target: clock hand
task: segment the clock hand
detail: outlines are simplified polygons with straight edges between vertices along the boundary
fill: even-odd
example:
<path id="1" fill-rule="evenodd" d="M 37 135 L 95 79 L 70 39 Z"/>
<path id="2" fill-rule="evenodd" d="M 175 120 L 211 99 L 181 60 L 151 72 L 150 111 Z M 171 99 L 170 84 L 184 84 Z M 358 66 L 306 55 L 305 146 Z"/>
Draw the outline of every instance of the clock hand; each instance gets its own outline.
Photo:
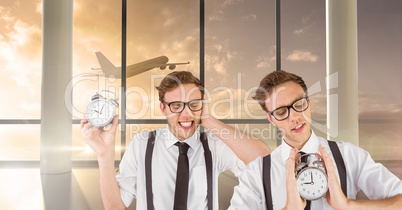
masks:
<path id="1" fill-rule="evenodd" d="M 311 182 L 309 183 L 314 184 L 312 171 L 311 173 Z"/>
<path id="2" fill-rule="evenodd" d="M 102 114 L 102 111 L 105 105 L 103 105 L 100 111 L 100 114 Z"/>

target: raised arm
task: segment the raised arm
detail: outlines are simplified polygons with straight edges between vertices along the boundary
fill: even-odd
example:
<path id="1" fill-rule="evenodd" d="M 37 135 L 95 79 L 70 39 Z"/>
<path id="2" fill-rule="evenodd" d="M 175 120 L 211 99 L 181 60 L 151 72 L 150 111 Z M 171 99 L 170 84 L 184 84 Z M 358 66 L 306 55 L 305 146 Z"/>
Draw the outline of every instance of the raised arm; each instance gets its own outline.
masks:
<path id="1" fill-rule="evenodd" d="M 114 164 L 115 148 L 115 136 L 118 124 L 118 116 L 114 117 L 112 125 L 106 131 L 102 128 L 98 127 L 93 127 L 90 122 L 86 119 L 81 120 L 81 133 L 83 137 L 87 143 L 94 151 L 97 155 L 98 162 L 99 166 L 100 180 L 100 187 L 101 195 L 105 210 L 114 209 L 112 210 L 122 209 L 122 210 L 126 208 L 121 199 L 120 190 L 116 178 L 115 168 Z"/>
<path id="2" fill-rule="evenodd" d="M 226 210 L 263 210 L 267 209 L 266 204 L 264 190 L 264 185 L 263 180 L 261 175 L 263 169 L 262 164 L 263 166 L 263 158 L 261 157 L 252 162 L 247 166 L 247 170 L 244 171 L 239 178 L 239 185 L 235 186 L 232 198 L 230 202 L 230 207 Z"/>
<path id="3" fill-rule="evenodd" d="M 227 125 L 221 121 L 210 115 L 209 116 L 207 105 L 205 105 L 203 109 L 203 113 L 201 121 L 203 127 L 208 130 L 213 134 L 223 141 L 246 165 L 260 156 L 265 156 L 270 153 L 270 149 L 260 140 L 253 137 L 247 133 L 239 130 L 229 125 Z"/>

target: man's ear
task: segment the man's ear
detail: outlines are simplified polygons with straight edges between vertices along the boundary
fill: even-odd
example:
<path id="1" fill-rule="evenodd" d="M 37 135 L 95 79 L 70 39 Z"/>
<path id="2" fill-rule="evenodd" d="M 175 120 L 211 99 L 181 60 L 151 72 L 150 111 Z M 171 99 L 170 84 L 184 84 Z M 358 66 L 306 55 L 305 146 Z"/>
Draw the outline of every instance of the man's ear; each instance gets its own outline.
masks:
<path id="1" fill-rule="evenodd" d="M 275 127 L 276 127 L 276 125 L 273 121 L 272 117 L 269 113 L 265 113 L 265 115 L 268 121 Z"/>
<path id="2" fill-rule="evenodd" d="M 160 109 L 162 113 L 162 114 L 166 116 L 165 109 L 165 103 L 164 105 L 161 101 L 160 105 Z"/>

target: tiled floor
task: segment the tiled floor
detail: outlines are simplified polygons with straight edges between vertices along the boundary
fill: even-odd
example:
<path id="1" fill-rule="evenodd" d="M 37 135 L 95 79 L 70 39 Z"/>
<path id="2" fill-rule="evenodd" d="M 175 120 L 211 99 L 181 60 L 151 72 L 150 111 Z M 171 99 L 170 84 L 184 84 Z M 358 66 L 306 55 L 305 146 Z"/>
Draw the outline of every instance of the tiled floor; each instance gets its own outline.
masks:
<path id="1" fill-rule="evenodd" d="M 73 168 L 72 172 L 63 174 L 53 175 L 41 175 L 39 168 L 35 167 L 29 167 L 25 168 L 19 167 L 0 167 L 0 209 L 3 210 L 96 210 L 102 210 L 103 206 L 100 197 L 98 180 L 99 180 L 98 171 L 96 167 L 83 167 Z M 233 186 L 237 184 L 237 180 L 229 173 L 225 173 L 221 175 L 219 182 L 220 182 L 220 209 L 226 209 L 229 203 L 233 190 Z M 402 179 L 402 162 L 383 163 L 391 171 Z M 134 210 L 135 201 L 129 209 Z"/>

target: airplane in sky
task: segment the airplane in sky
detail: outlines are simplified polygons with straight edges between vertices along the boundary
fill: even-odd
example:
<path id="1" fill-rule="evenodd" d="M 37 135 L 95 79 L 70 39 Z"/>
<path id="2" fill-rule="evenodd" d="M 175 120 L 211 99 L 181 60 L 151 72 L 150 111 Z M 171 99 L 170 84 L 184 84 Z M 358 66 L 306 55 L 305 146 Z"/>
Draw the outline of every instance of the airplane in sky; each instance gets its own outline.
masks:
<path id="1" fill-rule="evenodd" d="M 177 65 L 183 65 L 188 64 L 191 62 L 177 63 L 168 63 L 168 57 L 164 56 L 158 56 L 160 57 L 153 58 L 145 61 L 130 65 L 126 67 L 126 74 L 127 78 L 131 77 L 144 72 L 150 70 L 154 68 L 159 68 L 163 71 L 167 67 L 171 70 L 175 69 Z M 110 62 L 101 52 L 95 52 L 95 53 L 100 65 L 100 68 L 96 68 L 92 68 L 92 70 L 99 70 L 101 69 L 105 76 L 113 76 L 117 78 L 121 78 L 121 67 L 117 67 Z"/>

